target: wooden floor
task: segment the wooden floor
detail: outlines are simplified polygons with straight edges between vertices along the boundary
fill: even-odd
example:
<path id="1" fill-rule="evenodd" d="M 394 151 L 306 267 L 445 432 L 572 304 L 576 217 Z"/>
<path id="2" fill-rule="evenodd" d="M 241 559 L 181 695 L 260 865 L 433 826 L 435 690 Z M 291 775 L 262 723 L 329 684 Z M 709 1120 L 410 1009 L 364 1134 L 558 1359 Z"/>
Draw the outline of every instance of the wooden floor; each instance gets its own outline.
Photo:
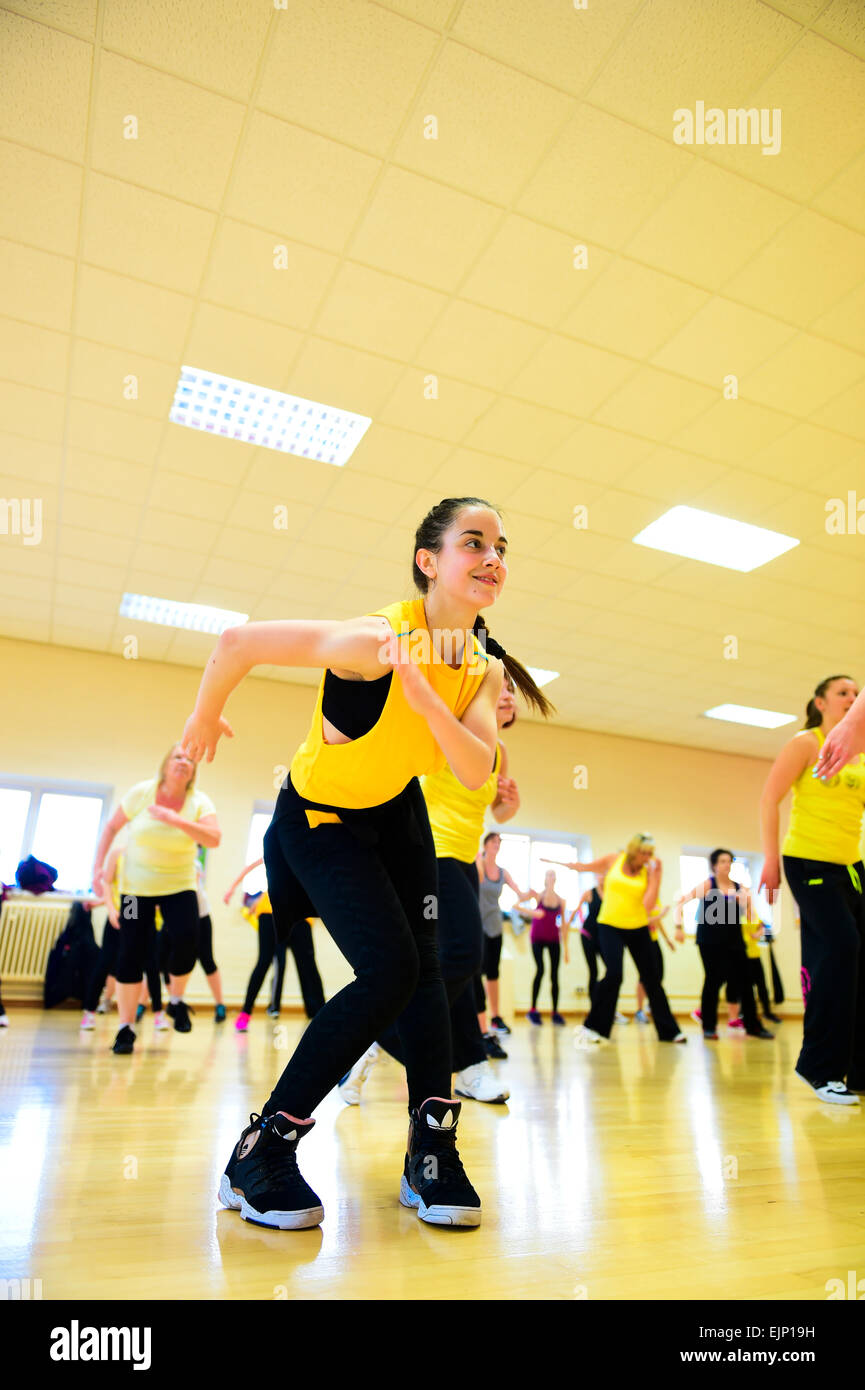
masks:
<path id="1" fill-rule="evenodd" d="M 689 1022 L 687 1047 L 659 1044 L 651 1027 L 617 1027 L 614 1045 L 597 1054 L 573 1051 L 572 1030 L 516 1023 L 501 1070 L 513 1093 L 508 1107 L 465 1102 L 459 1151 L 485 1205 L 480 1230 L 431 1229 L 397 1203 L 407 1121 L 403 1072 L 391 1061 L 374 1069 L 359 1108 L 345 1108 L 335 1092 L 319 1107 L 317 1127 L 299 1149 L 301 1170 L 324 1200 L 325 1224 L 312 1232 L 271 1232 L 247 1224 L 215 1199 L 219 1176 L 250 1111 L 258 1110 L 303 1023 L 295 1015 L 278 1024 L 257 1013 L 246 1037 L 199 1009 L 191 1035 L 156 1034 L 146 1019 L 135 1056 L 111 1054 L 117 1015 L 99 1019 L 95 1033 L 79 1034 L 77 1013 L 15 1009 L 0 1039 L 0 1278 L 41 1279 L 43 1298 L 201 1299 L 654 1298 L 826 1299 L 826 1280 L 865 1270 L 865 1108 L 823 1105 L 793 1075 L 802 1021 L 789 1019 L 773 1044 L 727 1035 L 708 1045 Z"/>

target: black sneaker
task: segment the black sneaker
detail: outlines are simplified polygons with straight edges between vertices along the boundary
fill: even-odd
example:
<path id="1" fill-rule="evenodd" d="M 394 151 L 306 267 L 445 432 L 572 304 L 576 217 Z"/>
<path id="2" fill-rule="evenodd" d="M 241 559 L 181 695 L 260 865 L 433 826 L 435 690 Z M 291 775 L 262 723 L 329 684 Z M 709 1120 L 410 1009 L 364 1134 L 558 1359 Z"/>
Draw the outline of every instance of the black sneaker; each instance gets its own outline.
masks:
<path id="1" fill-rule="evenodd" d="M 112 1049 L 115 1054 L 130 1054 L 133 1052 L 136 1035 L 132 1028 L 127 1025 L 122 1026 L 117 1035 Z"/>
<path id="2" fill-rule="evenodd" d="M 795 1068 L 795 1075 L 812 1089 L 820 1099 L 828 1103 L 847 1105 L 859 1105 L 859 1097 L 842 1081 L 813 1081 L 806 1077 Z"/>
<path id="3" fill-rule="evenodd" d="M 215 1004 L 215 1022 L 220 1023 L 226 1021 L 226 1010 L 224 1004 Z"/>
<path id="4" fill-rule="evenodd" d="M 435 1098 L 425 1100 L 418 1111 L 411 1112 L 407 1152 L 401 1181 L 399 1199 L 402 1205 L 416 1209 L 420 1219 L 430 1224 L 479 1227 L 481 1218 L 481 1202 L 466 1176 L 456 1148 L 456 1128 L 461 1109 L 461 1102 Z"/>
<path id="5" fill-rule="evenodd" d="M 783 1021 L 783 1017 L 772 1013 L 767 1013 L 765 1016 L 767 1019 L 776 1024 L 781 1024 Z"/>
<path id="6" fill-rule="evenodd" d="M 774 1034 L 761 1026 L 757 1031 L 747 1031 L 747 1036 L 769 1040 L 774 1039 Z"/>
<path id="7" fill-rule="evenodd" d="M 167 1014 L 174 1019 L 174 1030 L 184 1033 L 190 1032 L 192 1028 L 192 1024 L 189 1015 L 192 1011 L 182 998 L 177 1004 L 168 1003 L 166 1010 Z"/>
<path id="8" fill-rule="evenodd" d="M 490 1033 L 483 1035 L 483 1041 L 487 1057 L 499 1060 L 506 1060 L 508 1055 L 501 1046 L 496 1035 Z"/>
<path id="9" fill-rule="evenodd" d="M 493 1016 L 490 1021 L 490 1031 L 500 1035 L 510 1035 L 511 1031 L 508 1025 L 498 1016 Z"/>
<path id="10" fill-rule="evenodd" d="M 300 1175 L 296 1159 L 297 1143 L 315 1124 L 314 1119 L 298 1120 L 283 1113 L 268 1117 L 251 1115 L 249 1125 L 243 1132 L 232 1154 L 220 1183 L 219 1197 L 225 1206 L 240 1211 L 243 1219 L 258 1225 L 281 1229 L 303 1229 L 320 1225 L 324 1215 L 320 1199 Z"/>

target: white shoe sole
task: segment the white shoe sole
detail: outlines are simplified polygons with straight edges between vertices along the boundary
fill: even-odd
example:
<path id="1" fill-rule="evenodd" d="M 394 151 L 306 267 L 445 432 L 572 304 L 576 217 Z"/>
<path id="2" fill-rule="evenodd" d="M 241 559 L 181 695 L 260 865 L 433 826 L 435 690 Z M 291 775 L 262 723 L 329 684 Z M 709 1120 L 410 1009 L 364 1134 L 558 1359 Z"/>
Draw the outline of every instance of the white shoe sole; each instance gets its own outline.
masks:
<path id="1" fill-rule="evenodd" d="M 455 1095 L 480 1102 L 494 1104 L 505 1103 L 509 1098 L 510 1094 L 508 1090 L 504 1090 L 492 1095 L 477 1095 L 468 1090 L 463 1090 L 455 1086 L 454 1091 Z"/>
<path id="2" fill-rule="evenodd" d="M 227 1174 L 223 1174 L 220 1182 L 219 1199 L 229 1209 L 240 1211 L 242 1219 L 257 1225 L 278 1229 L 306 1229 L 320 1225 L 324 1218 L 324 1211 L 321 1205 L 308 1209 L 296 1211 L 270 1211 L 266 1213 L 259 1213 L 247 1203 L 245 1197 L 232 1189 Z"/>
<path id="3" fill-rule="evenodd" d="M 478 1227 L 481 1223 L 481 1208 L 437 1205 L 432 1207 L 426 1207 L 420 1195 L 414 1192 L 403 1175 L 401 1179 L 399 1198 L 400 1204 L 411 1209 L 415 1209 L 419 1218 L 429 1224 L 454 1227 Z"/>
<path id="4" fill-rule="evenodd" d="M 803 1082 L 817 1099 L 823 1103 L 838 1104 L 849 1107 L 859 1105 L 860 1103 L 858 1095 L 851 1098 L 840 1094 L 830 1093 L 825 1095 L 821 1095 L 818 1089 L 797 1071 L 794 1070 L 794 1074 Z"/>

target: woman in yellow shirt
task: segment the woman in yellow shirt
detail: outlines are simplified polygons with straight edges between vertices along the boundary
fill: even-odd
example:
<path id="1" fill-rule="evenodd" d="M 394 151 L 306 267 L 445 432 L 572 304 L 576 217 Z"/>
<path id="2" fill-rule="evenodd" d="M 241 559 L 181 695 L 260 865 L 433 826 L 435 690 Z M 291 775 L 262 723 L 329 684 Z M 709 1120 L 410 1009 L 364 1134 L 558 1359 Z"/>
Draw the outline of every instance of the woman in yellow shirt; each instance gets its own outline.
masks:
<path id="1" fill-rule="evenodd" d="M 487 656 L 477 634 L 486 632 L 480 611 L 495 602 L 507 578 L 506 543 L 499 514 L 482 498 L 448 498 L 436 505 L 418 526 L 412 553 L 412 574 L 419 596 L 346 622 L 294 621 L 249 624 L 224 631 L 205 672 L 195 711 L 186 724 L 185 747 L 192 757 L 213 756 L 218 740 L 231 730 L 221 715 L 226 699 L 254 665 L 272 663 L 323 669 L 311 729 L 292 762 L 263 845 L 268 884 L 278 934 L 283 935 L 300 916 L 318 915 L 355 971 L 355 978 L 311 1020 L 260 1117 L 253 1117 L 230 1157 L 220 1188 L 220 1199 L 250 1221 L 285 1229 L 315 1226 L 324 1218 L 320 1200 L 297 1171 L 296 1146 L 314 1124 L 310 1114 L 380 1034 L 397 1020 L 406 1060 L 410 1124 L 399 1199 L 430 1224 L 478 1226 L 481 1206 L 454 1147 L 461 1103 L 451 1099 L 451 1046 L 448 1004 L 435 946 L 438 885 L 435 850 L 418 776 L 438 771 L 447 762 L 465 787 L 477 790 L 490 776 L 497 744 L 496 711 L 505 666 L 523 694 L 544 714 L 551 708 L 525 668 L 509 654 Z"/>
<path id="2" fill-rule="evenodd" d="M 865 1090 L 865 875 L 859 848 L 865 802 L 865 754 L 860 753 L 840 769 L 821 778 L 815 775 L 822 745 L 853 707 L 859 689 L 851 677 L 840 675 L 822 680 L 808 704 L 805 727 L 782 748 L 767 779 L 761 800 L 764 864 L 760 885 L 773 895 L 781 883 L 778 847 L 780 802 L 792 788 L 793 797 L 789 827 L 783 845 L 784 874 L 800 910 L 803 994 L 805 1006 L 802 1046 L 795 1071 L 827 1103 L 858 1105 L 858 1091 Z"/>
<path id="3" fill-rule="evenodd" d="M 128 791 L 103 830 L 97 846 L 93 872 L 94 890 L 104 895 L 104 859 L 117 833 L 128 824 L 124 871 L 124 892 L 120 914 L 120 936 L 116 976 L 120 1027 L 113 1049 L 116 1053 L 131 1053 L 135 1043 L 134 1022 L 147 955 L 155 930 L 155 911 L 159 905 L 170 945 L 170 1000 L 168 1011 L 178 1032 L 192 1030 L 183 995 L 197 957 L 199 916 L 196 889 L 196 844 L 217 847 L 222 838 L 212 801 L 195 787 L 196 763 L 176 744 L 163 760 L 158 776 L 136 784 Z"/>

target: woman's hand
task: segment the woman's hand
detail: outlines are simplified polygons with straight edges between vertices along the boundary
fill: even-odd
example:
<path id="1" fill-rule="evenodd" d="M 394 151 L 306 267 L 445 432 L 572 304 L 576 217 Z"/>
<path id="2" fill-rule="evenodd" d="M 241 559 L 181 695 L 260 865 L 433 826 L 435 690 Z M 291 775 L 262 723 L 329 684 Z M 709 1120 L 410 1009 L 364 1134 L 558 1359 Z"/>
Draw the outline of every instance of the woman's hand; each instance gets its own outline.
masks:
<path id="1" fill-rule="evenodd" d="M 399 678 L 406 700 L 412 710 L 424 717 L 433 710 L 437 697 L 435 692 L 421 670 L 419 664 L 408 659 L 407 643 L 391 630 L 382 633 L 379 659 L 383 667 L 393 669 Z"/>
<path id="2" fill-rule="evenodd" d="M 835 775 L 861 752 L 865 751 L 865 733 L 861 724 L 851 722 L 849 712 L 829 733 L 821 747 L 812 775 L 825 780 Z"/>
<path id="3" fill-rule="evenodd" d="M 107 904 L 107 916 L 111 926 L 118 931 L 120 926 L 117 909 L 112 901 L 111 903 Z"/>
<path id="4" fill-rule="evenodd" d="M 225 905 L 229 905 L 233 896 L 234 891 L 233 887 L 224 894 L 223 901 Z"/>
<path id="5" fill-rule="evenodd" d="M 149 816 L 168 825 L 177 825 L 181 818 L 178 812 L 168 807 L 163 806 L 156 804 L 147 807 Z"/>
<path id="6" fill-rule="evenodd" d="M 94 895 L 99 897 L 100 901 L 104 898 L 105 886 L 104 865 L 94 868 L 92 879 L 92 883 L 94 891 Z"/>
<path id="7" fill-rule="evenodd" d="M 674 934 L 676 941 L 682 944 L 685 942 L 685 934 L 683 928 L 680 926 L 675 928 Z"/>
<path id="8" fill-rule="evenodd" d="M 208 720 L 194 710 L 186 722 L 181 741 L 182 751 L 190 756 L 196 764 L 203 759 L 209 763 L 213 761 L 218 741 L 222 735 L 233 739 L 235 733 L 227 720 L 220 716 L 215 720 Z"/>
<path id="9" fill-rule="evenodd" d="M 765 889 L 770 902 L 773 901 L 774 895 L 780 887 L 780 864 L 777 856 L 766 856 L 759 884 L 758 891 Z"/>
<path id="10" fill-rule="evenodd" d="M 497 791 L 499 800 L 509 807 L 518 804 L 519 799 L 518 794 L 517 785 L 514 779 L 508 777 L 498 776 Z"/>

